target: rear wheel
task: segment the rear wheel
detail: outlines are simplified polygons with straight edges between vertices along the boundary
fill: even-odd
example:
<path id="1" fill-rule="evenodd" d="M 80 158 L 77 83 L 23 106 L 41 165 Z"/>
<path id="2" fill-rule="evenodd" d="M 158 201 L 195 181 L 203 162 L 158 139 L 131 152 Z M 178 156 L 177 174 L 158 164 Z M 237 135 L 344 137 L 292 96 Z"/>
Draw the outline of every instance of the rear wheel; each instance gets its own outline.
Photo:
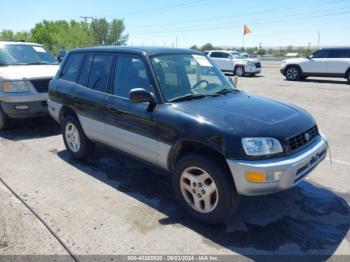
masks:
<path id="1" fill-rule="evenodd" d="M 89 140 L 86 136 L 79 122 L 76 117 L 72 116 L 67 116 L 63 122 L 63 137 L 65 145 L 69 153 L 76 159 L 84 159 L 88 157 L 92 153 L 94 149 L 94 143 Z"/>
<path id="2" fill-rule="evenodd" d="M 194 219 L 207 224 L 213 224 L 222 223 L 231 217 L 238 206 L 239 200 L 239 196 L 228 171 L 223 165 L 221 160 L 203 155 L 196 155 L 192 154 L 182 157 L 176 164 L 173 176 L 173 185 L 176 197 L 182 206 Z M 214 161 L 207 161 L 209 159 Z"/>
<path id="3" fill-rule="evenodd" d="M 350 84 L 350 70 L 349 70 L 346 77 L 349 84 Z"/>
<path id="4" fill-rule="evenodd" d="M 285 73 L 285 77 L 286 75 L 287 80 L 292 81 L 296 81 L 301 79 L 301 72 L 299 68 L 300 67 L 294 66 L 290 66 L 286 69 Z"/>
<path id="5" fill-rule="evenodd" d="M 12 120 L 11 122 L 11 120 L 4 112 L 2 109 L 1 105 L 0 107 L 0 132 L 1 130 L 5 130 L 9 128 L 10 128 Z"/>
<path id="6" fill-rule="evenodd" d="M 236 67 L 234 71 L 234 75 L 241 77 L 245 75 L 245 71 L 244 66 L 240 65 L 236 66 Z"/>

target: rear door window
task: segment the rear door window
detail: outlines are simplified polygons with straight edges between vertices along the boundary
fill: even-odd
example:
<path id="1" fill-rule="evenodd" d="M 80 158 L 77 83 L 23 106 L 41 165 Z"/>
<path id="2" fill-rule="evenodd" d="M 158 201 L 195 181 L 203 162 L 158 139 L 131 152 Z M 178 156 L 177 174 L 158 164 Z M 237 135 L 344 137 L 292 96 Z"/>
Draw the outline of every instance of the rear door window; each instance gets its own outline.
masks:
<path id="1" fill-rule="evenodd" d="M 113 61 L 113 56 L 111 55 L 95 55 L 91 67 L 89 79 L 88 87 L 101 92 L 108 92 L 108 85 L 110 77 Z"/>
<path id="2" fill-rule="evenodd" d="M 90 72 L 92 64 L 94 57 L 95 56 L 91 54 L 87 54 L 84 61 L 82 66 L 80 75 L 78 83 L 79 84 L 83 86 L 88 87 Z"/>
<path id="3" fill-rule="evenodd" d="M 119 55 L 117 59 L 114 83 L 114 95 L 121 97 L 128 98 L 129 92 L 133 89 L 138 88 L 142 88 L 146 90 L 151 91 L 151 84 L 149 80 L 144 62 L 141 59 L 129 56 L 125 56 Z"/>
<path id="4" fill-rule="evenodd" d="M 345 49 L 333 49 L 335 50 L 330 50 L 330 57 L 333 58 L 345 58 L 349 57 L 348 54 L 347 50 Z"/>
<path id="5" fill-rule="evenodd" d="M 67 81 L 76 82 L 77 80 L 80 69 L 80 67 L 84 57 L 84 54 L 82 53 L 73 53 L 69 55 L 68 59 L 63 68 L 61 73 L 60 78 Z"/>

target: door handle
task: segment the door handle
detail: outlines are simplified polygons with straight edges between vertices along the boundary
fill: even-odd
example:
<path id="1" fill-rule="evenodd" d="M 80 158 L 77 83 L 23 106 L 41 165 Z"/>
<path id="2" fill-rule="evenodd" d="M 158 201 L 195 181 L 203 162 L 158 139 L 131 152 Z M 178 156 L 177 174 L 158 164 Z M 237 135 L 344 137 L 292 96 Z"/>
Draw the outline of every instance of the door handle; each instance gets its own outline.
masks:
<path id="1" fill-rule="evenodd" d="M 109 106 L 108 109 L 110 112 L 116 113 L 120 113 L 121 111 L 119 109 L 112 107 Z"/>

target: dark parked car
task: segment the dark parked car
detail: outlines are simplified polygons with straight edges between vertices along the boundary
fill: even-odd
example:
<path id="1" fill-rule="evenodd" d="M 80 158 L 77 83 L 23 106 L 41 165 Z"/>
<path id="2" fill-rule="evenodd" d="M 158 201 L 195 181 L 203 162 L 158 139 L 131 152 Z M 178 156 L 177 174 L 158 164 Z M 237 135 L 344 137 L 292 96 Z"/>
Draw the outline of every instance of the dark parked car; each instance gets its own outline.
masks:
<path id="1" fill-rule="evenodd" d="M 49 88 L 49 112 L 63 127 L 63 137 L 68 152 L 77 159 L 86 158 L 93 150 L 95 142 L 107 145 L 168 171 L 172 177 L 175 195 L 186 211 L 196 219 L 206 223 L 220 223 L 231 217 L 237 207 L 240 195 L 254 195 L 267 194 L 287 189 L 294 186 L 301 181 L 327 156 L 327 140 L 319 131 L 315 121 L 311 115 L 297 107 L 254 96 L 236 89 L 221 72 L 203 53 L 185 49 L 120 47 L 100 47 L 70 51 Z"/>

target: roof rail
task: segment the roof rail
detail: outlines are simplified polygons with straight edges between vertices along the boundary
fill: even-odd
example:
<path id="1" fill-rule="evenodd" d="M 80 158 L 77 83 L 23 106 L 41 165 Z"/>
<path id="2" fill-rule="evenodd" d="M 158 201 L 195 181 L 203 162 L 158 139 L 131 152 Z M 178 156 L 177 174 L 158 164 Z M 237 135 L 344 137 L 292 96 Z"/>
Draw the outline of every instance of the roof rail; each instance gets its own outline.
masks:
<path id="1" fill-rule="evenodd" d="M 0 42 L 26 42 L 26 40 L 25 39 L 17 40 L 13 40 L 1 39 Z"/>

